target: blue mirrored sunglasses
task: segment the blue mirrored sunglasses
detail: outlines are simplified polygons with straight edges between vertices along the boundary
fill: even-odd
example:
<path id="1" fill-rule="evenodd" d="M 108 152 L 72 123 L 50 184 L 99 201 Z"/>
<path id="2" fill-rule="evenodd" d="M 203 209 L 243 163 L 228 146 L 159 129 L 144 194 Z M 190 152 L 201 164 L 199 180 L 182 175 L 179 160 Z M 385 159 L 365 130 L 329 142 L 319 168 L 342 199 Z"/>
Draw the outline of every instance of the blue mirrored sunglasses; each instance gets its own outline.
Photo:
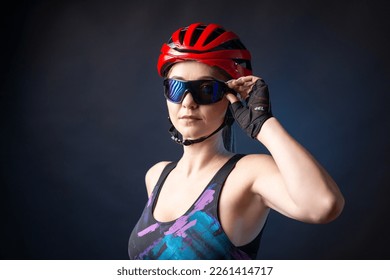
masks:
<path id="1" fill-rule="evenodd" d="M 181 103 L 188 92 L 191 93 L 194 100 L 197 104 L 202 105 L 212 104 L 217 102 L 221 100 L 225 94 L 229 92 L 234 92 L 223 81 L 215 80 L 205 80 L 183 81 L 174 79 L 170 79 L 166 78 L 164 81 L 164 94 L 166 98 L 170 101 L 174 103 Z"/>

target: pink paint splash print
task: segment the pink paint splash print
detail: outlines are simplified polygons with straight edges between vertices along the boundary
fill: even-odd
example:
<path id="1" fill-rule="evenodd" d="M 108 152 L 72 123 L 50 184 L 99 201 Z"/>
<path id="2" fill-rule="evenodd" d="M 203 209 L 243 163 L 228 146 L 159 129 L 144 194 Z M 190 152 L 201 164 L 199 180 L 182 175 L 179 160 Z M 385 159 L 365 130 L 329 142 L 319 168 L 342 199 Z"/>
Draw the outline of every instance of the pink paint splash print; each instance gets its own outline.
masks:
<path id="1" fill-rule="evenodd" d="M 154 223 L 156 224 L 153 224 L 143 230 L 137 233 L 139 234 L 136 234 L 140 237 L 141 237 L 149 233 L 154 231 L 159 227 L 159 223 Z"/>
<path id="2" fill-rule="evenodd" d="M 194 209 L 187 215 L 184 215 L 176 220 L 176 221 L 169 229 L 169 230 L 164 233 L 165 235 L 174 234 L 177 236 L 183 237 L 183 238 L 187 236 L 186 232 L 185 231 L 192 227 L 196 225 L 197 220 L 196 219 L 189 222 L 188 221 L 188 217 L 192 216 L 195 212 L 203 210 L 207 204 L 208 205 L 214 199 L 214 195 L 215 191 L 211 189 L 206 189 L 204 192 L 198 199 L 194 205 Z"/>
<path id="3" fill-rule="evenodd" d="M 199 211 L 204 209 L 206 205 L 213 201 L 214 197 L 215 190 L 209 189 L 207 189 L 197 201 L 194 206 L 194 210 L 192 211 Z"/>

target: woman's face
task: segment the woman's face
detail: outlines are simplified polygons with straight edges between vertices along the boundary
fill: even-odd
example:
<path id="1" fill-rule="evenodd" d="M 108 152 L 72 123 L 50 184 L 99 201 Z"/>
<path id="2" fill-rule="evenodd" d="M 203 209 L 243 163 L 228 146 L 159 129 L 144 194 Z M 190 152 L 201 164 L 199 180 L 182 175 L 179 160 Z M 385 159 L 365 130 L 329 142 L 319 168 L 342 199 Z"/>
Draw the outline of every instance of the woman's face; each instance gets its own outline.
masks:
<path id="1" fill-rule="evenodd" d="M 176 129 L 182 134 L 184 139 L 195 139 L 209 135 L 215 131 L 220 126 L 224 120 L 226 111 L 228 106 L 228 101 L 225 97 L 219 102 L 207 105 L 198 105 L 194 100 L 190 92 L 188 92 L 180 104 L 173 103 L 167 100 L 168 113 L 171 120 Z M 225 78 L 219 71 L 205 64 L 193 61 L 186 61 L 174 64 L 170 70 L 167 77 L 185 81 L 198 80 L 213 79 L 224 80 Z"/>

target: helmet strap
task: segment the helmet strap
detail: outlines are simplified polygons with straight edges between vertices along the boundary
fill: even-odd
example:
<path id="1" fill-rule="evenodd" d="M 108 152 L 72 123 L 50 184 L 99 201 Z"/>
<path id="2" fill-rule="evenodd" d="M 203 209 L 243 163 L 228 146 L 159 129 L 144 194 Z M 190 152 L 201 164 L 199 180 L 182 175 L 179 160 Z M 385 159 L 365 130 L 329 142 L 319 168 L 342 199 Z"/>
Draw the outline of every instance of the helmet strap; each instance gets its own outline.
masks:
<path id="1" fill-rule="evenodd" d="M 194 144 L 202 142 L 214 135 L 222 129 L 227 125 L 230 126 L 233 124 L 234 120 L 230 112 L 230 110 L 228 110 L 226 114 L 224 122 L 213 132 L 210 135 L 201 137 L 193 140 L 185 139 L 183 139 L 182 135 L 179 133 L 172 123 L 169 117 L 168 118 L 171 124 L 171 129 L 170 127 L 169 132 L 171 135 L 171 139 L 176 143 L 180 145 L 188 146 Z"/>

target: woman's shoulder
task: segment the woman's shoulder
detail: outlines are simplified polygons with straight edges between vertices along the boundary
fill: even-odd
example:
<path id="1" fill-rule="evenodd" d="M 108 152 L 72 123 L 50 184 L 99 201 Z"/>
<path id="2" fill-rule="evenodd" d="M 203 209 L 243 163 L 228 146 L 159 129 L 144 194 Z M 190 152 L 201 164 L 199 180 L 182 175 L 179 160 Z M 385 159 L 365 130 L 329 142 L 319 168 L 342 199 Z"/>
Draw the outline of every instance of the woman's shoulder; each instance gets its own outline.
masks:
<path id="1" fill-rule="evenodd" d="M 169 161 L 161 161 L 155 164 L 151 167 L 149 169 L 146 173 L 145 178 L 145 182 L 148 194 L 149 195 L 150 195 L 160 176 L 165 167 L 171 162 Z"/>
<path id="2" fill-rule="evenodd" d="M 257 163 L 258 164 L 266 164 L 271 161 L 273 161 L 273 157 L 267 154 L 244 154 L 242 158 L 238 161 L 238 164 L 245 165 L 245 166 L 250 165 Z"/>
<path id="3" fill-rule="evenodd" d="M 265 154 L 245 154 L 236 164 L 236 172 L 249 179 L 253 180 L 259 176 L 265 175 L 274 169 L 275 164 L 274 160 L 271 155 Z"/>

